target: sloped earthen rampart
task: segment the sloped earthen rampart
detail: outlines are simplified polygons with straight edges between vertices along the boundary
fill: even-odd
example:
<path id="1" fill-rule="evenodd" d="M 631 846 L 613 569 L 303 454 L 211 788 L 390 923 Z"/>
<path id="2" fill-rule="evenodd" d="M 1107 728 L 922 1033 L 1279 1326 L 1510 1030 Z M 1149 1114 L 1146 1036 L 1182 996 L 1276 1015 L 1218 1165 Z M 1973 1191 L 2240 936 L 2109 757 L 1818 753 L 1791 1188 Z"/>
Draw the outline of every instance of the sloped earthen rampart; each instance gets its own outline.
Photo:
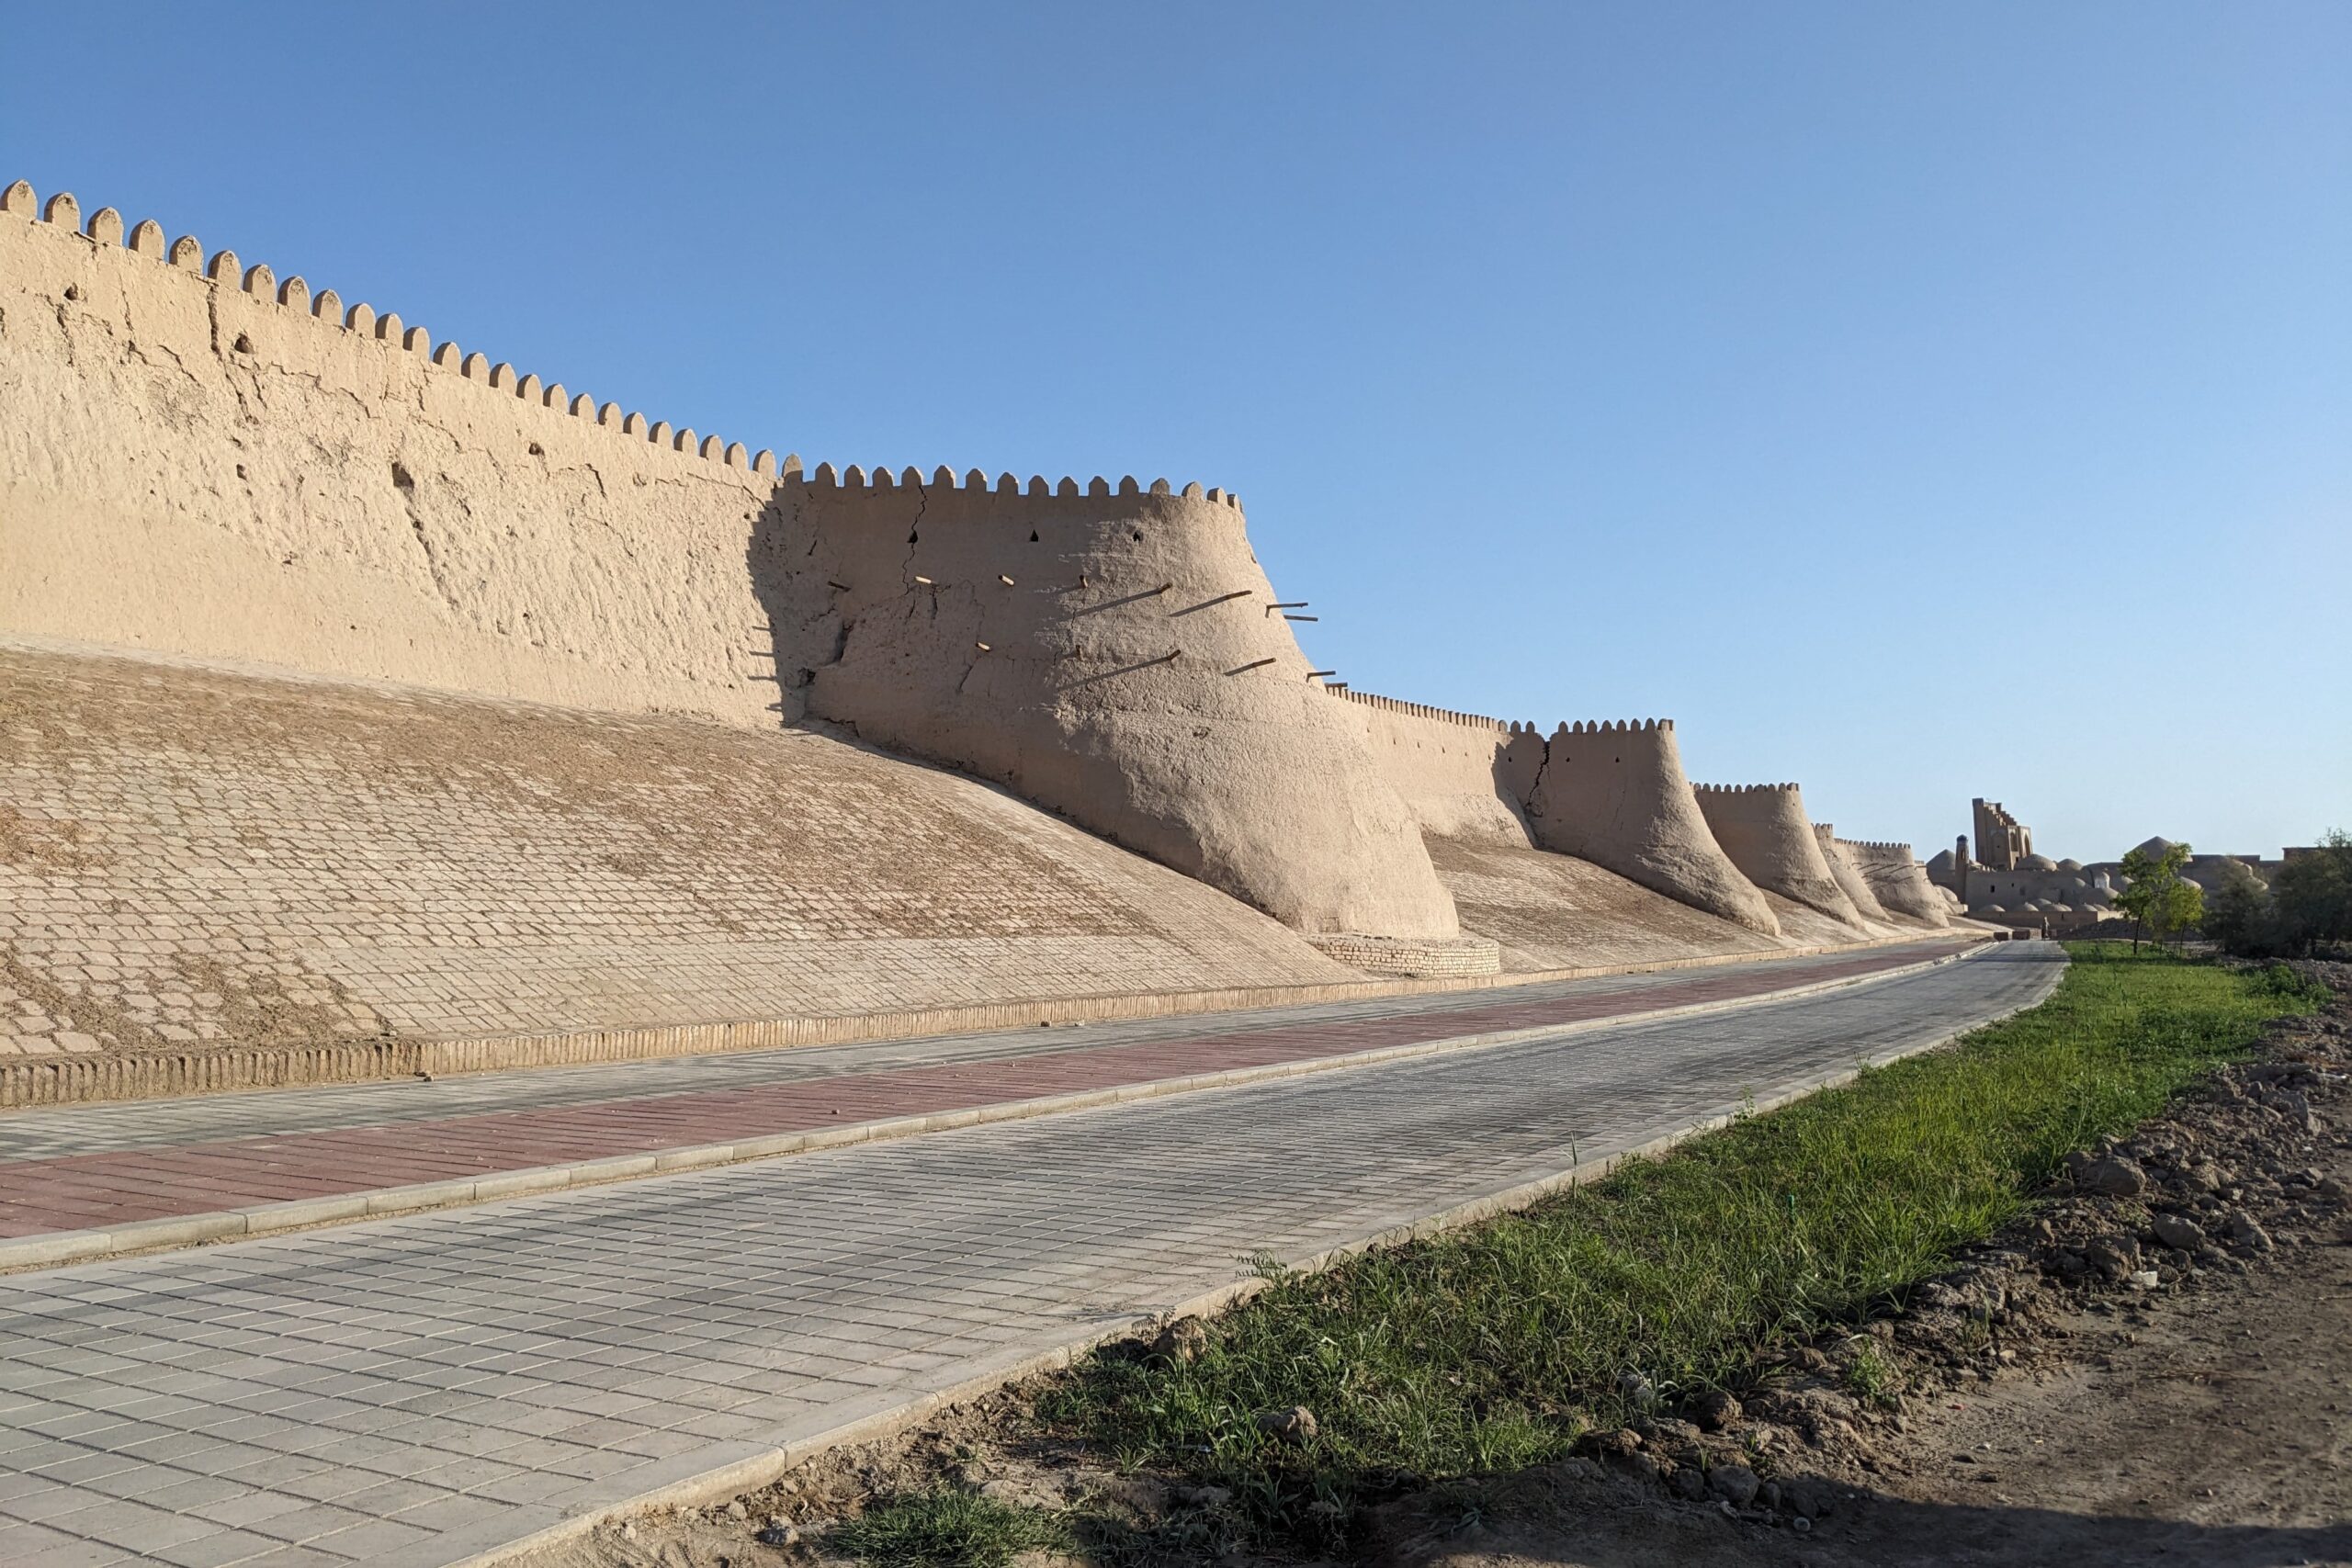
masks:
<path id="1" fill-rule="evenodd" d="M 1544 764 L 1529 802 L 1528 820 L 1540 848 L 1581 858 L 1693 906 L 1767 934 L 1778 934 L 1779 923 L 1765 900 L 1725 854 L 1713 835 L 1682 766 L 1671 720 L 1563 725 L 1549 738 Z"/>
<path id="2" fill-rule="evenodd" d="M 1840 843 L 1886 912 L 1896 917 L 1939 928 L 1949 925 L 1949 906 L 1928 879 L 1908 843 L 1845 840 Z"/>
<path id="3" fill-rule="evenodd" d="M 40 205 L 20 182 L 0 198 L 0 630 L 617 712 L 673 712 L 758 728 L 815 716 L 994 779 L 1104 835 L 1208 881 L 1301 929 L 1443 941 L 1457 930 L 1408 813 L 1329 702 L 1314 693 L 1229 496 L 1192 487 L 941 481 L 941 475 L 817 473 L 550 385 L 335 294 L 102 209 L 85 222 L 70 197 Z"/>
<path id="4" fill-rule="evenodd" d="M 1813 826 L 1814 835 L 1825 863 L 1840 888 L 1866 919 L 1883 921 L 1889 919 L 1887 912 L 1880 904 L 1870 884 L 1835 834 L 1833 824 L 1816 823 Z"/>
<path id="5" fill-rule="evenodd" d="M 1738 870 L 1753 884 L 1850 924 L 1859 924 L 1862 918 L 1850 897 L 1842 890 L 1824 857 L 1804 810 L 1798 784 L 1785 784 L 1736 786 L 1695 785 L 1696 800 L 1718 844 Z"/>

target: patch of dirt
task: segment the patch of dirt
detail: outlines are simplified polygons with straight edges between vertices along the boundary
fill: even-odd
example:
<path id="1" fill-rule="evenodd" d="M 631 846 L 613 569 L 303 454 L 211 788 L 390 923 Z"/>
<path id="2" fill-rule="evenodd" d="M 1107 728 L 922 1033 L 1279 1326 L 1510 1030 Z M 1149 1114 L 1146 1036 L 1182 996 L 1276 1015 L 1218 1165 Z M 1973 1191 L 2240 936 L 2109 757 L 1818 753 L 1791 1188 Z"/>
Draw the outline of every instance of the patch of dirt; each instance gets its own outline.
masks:
<path id="1" fill-rule="evenodd" d="M 2027 1215 L 1916 1292 L 1908 1313 L 1780 1355 L 1744 1401 L 1719 1395 L 1587 1439 L 1577 1458 L 1516 1474 L 1449 1483 L 1379 1509 L 1362 1561 L 1394 1568 L 1863 1568 L 1909 1564 L 2117 1568 L 2156 1562 L 2254 1568 L 2352 1562 L 2352 964 L 2307 965 L 2337 989 L 2327 1013 L 2275 1025 L 2256 1058 L 2215 1074 L 2165 1117 L 2080 1156 Z M 1035 1390 L 1013 1387 L 946 1413 L 915 1432 L 822 1455 L 773 1486 L 710 1508 L 640 1516 L 525 1560 L 537 1568 L 750 1568 L 830 1562 L 820 1544 L 825 1529 L 883 1497 L 954 1482 L 1011 1502 L 1105 1514 L 1161 1542 L 1164 1561 L 1245 1565 L 1216 1491 L 1113 1473 L 1078 1446 L 1015 1440 Z"/>

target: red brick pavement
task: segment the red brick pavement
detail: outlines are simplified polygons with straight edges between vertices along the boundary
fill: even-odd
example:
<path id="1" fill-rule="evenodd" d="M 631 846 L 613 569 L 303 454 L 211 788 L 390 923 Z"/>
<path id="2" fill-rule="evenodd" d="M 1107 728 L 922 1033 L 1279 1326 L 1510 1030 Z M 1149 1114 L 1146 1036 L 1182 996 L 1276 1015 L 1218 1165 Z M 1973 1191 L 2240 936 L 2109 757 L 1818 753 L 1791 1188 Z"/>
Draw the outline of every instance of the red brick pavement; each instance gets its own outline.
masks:
<path id="1" fill-rule="evenodd" d="M 1928 953 L 1907 947 L 1875 951 L 1798 971 L 1737 968 L 1694 971 L 1688 979 L 1634 993 L 1577 995 L 1343 1022 L 1315 1022 L 1129 1044 L 591 1103 L 0 1164 L 0 1237 L 46 1234 L 643 1153 L 1357 1053 L 1425 1042 L 1747 998 L 1917 964 Z"/>

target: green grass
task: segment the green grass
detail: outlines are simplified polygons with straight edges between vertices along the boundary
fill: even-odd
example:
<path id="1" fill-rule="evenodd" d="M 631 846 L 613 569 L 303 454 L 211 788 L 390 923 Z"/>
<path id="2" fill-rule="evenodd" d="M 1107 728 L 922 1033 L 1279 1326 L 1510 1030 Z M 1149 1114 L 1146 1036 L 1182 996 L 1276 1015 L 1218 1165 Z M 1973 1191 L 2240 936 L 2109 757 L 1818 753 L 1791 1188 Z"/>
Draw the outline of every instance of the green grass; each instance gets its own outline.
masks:
<path id="1" fill-rule="evenodd" d="M 944 1488 L 895 1497 L 831 1532 L 826 1544 L 878 1568 L 1002 1568 L 1023 1551 L 1038 1549 L 1062 1552 L 1073 1544 L 1068 1527 L 1058 1516 L 1033 1508 L 1017 1507 L 969 1493 Z"/>
<path id="2" fill-rule="evenodd" d="M 1306 1548 L 1338 1544 L 1361 1504 L 1401 1488 L 1555 1460 L 1589 1427 L 1628 1419 L 1631 1379 L 1643 1379 L 1667 1404 L 1711 1385 L 1736 1389 L 1760 1350 L 1868 1318 L 2015 1214 L 2064 1154 L 2149 1118 L 2196 1076 L 2248 1048 L 2268 1018 L 2315 1005 L 2289 971 L 2237 973 L 2162 953 L 2076 943 L 2074 962 L 2051 1001 L 1939 1052 L 1866 1072 L 1853 1084 L 1735 1125 L 1518 1215 L 1360 1258 L 1320 1275 L 1271 1274 L 1265 1292 L 1213 1324 L 1206 1353 L 1187 1366 L 1098 1354 L 1063 1381 L 1040 1407 L 1048 1422 L 1125 1462 L 1176 1470 L 1229 1487 L 1254 1530 Z M 1315 1412 L 1321 1434 L 1306 1447 L 1283 1447 L 1258 1430 L 1256 1413 L 1299 1404 Z"/>

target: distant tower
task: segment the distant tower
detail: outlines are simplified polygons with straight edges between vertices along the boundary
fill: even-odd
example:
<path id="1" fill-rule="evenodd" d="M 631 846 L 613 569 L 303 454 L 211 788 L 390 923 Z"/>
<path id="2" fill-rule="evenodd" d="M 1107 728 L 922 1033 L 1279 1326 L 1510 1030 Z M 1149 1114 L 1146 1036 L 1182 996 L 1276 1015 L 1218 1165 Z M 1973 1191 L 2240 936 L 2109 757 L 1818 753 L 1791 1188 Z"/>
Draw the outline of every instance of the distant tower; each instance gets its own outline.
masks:
<path id="1" fill-rule="evenodd" d="M 1980 797 L 1973 802 L 1978 863 L 1994 871 L 2012 872 L 2024 858 L 2032 852 L 2030 832 L 1997 802 L 1989 802 Z"/>
<path id="2" fill-rule="evenodd" d="M 1970 873 L 1971 869 L 1970 840 L 1968 835 L 1962 834 L 1956 837 L 1954 851 L 1954 874 L 1958 886 L 1954 890 L 1965 908 L 1970 899 Z"/>

